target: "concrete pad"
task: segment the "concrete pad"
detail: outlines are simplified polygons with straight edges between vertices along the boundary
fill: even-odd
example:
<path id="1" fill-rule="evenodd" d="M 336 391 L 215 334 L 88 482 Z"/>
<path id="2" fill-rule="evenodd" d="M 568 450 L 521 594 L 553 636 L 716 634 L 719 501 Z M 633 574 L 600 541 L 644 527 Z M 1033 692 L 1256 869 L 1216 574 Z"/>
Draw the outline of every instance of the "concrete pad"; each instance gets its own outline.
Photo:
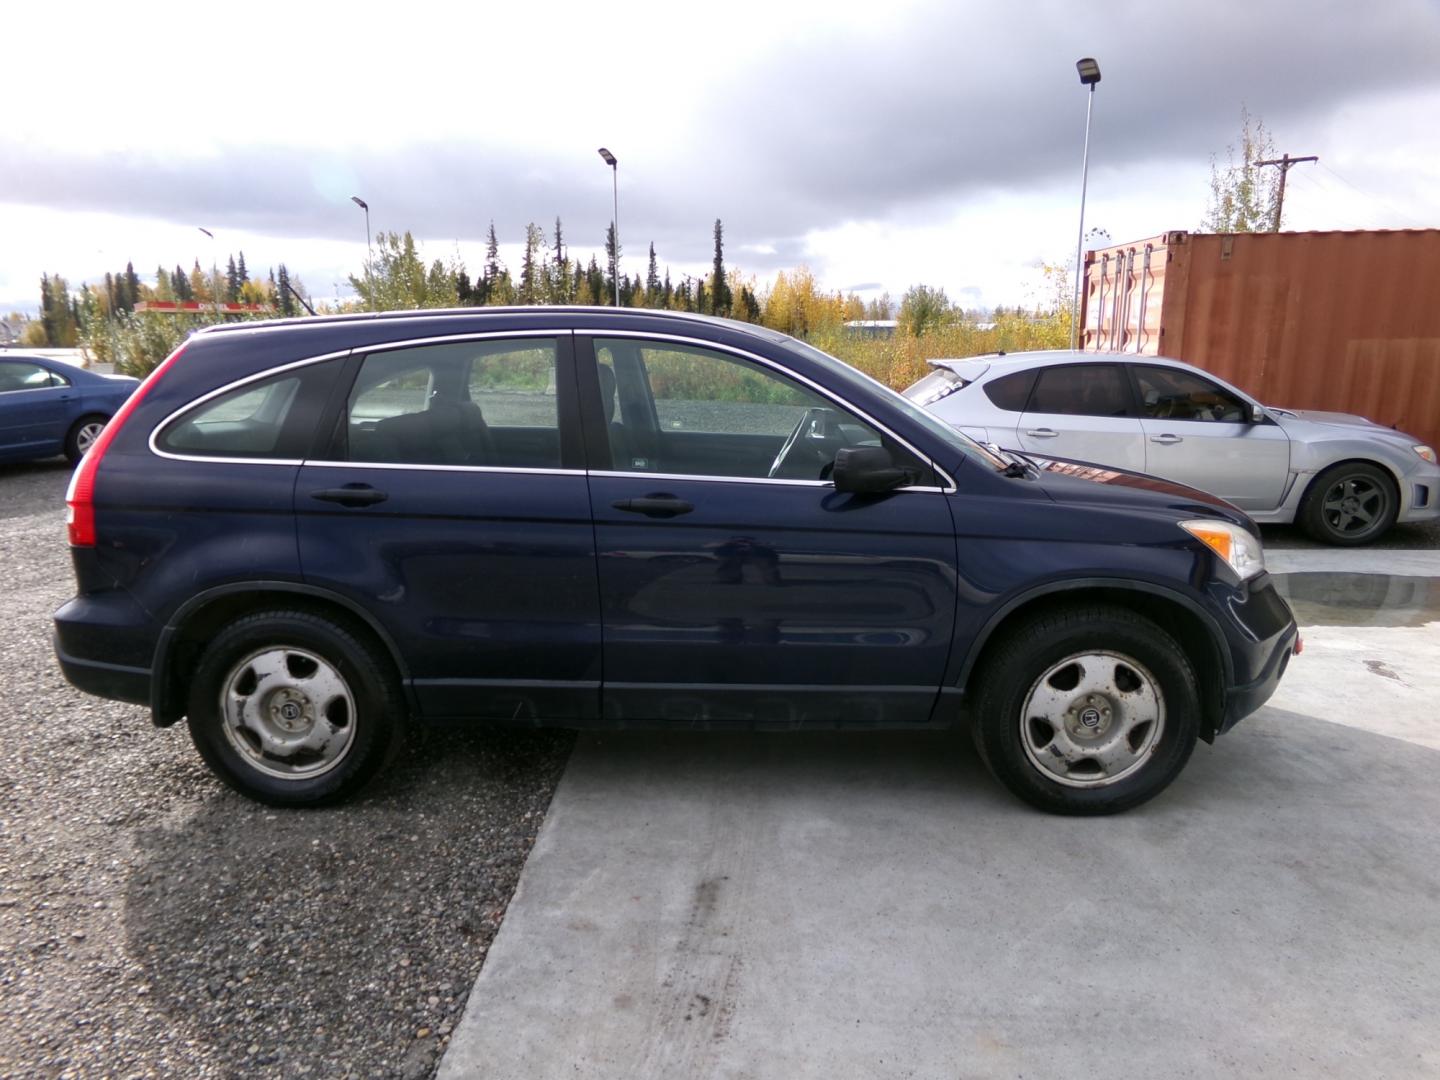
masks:
<path id="1" fill-rule="evenodd" d="M 989 780 L 964 739 L 953 735 L 613 735 L 582 738 L 440 1071 L 440 1077 L 929 1077 L 1434 1076 L 1440 1069 L 1440 797 L 1436 751 L 1270 708 L 1212 748 L 1201 745 L 1183 777 L 1160 800 L 1115 819 L 1061 819 L 1030 811 Z"/>
<path id="2" fill-rule="evenodd" d="M 439 1073 L 440 1078 L 649 1077 L 783 1078 L 996 1077 L 1431 1077 L 1440 1074 L 1440 712 L 1440 623 L 1390 626 L 1306 626 L 1306 645 L 1270 706 L 1194 757 L 1184 775 L 1156 801 L 1115 819 L 1058 819 L 1029 810 L 989 779 L 962 734 L 625 734 L 582 737 Z M 1440 552 L 1270 551 L 1272 571 L 1440 576 Z"/>
<path id="3" fill-rule="evenodd" d="M 1311 572 L 1335 571 L 1339 572 L 1440 577 L 1440 550 L 1430 549 L 1405 550 L 1364 548 L 1287 549 L 1266 546 L 1265 551 L 1266 568 L 1272 573 Z"/>

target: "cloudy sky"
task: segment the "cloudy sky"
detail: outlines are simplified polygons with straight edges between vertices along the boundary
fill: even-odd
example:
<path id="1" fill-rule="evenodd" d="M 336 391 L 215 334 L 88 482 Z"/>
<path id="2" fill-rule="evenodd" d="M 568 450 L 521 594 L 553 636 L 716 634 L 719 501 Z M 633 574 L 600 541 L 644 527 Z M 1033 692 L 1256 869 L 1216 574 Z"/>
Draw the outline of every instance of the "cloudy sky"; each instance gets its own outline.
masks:
<path id="1" fill-rule="evenodd" d="M 7 58 L 0 68 L 0 311 L 34 309 L 45 270 L 79 284 L 132 260 L 141 274 L 243 250 L 253 271 L 286 262 L 320 298 L 363 265 L 366 222 L 350 195 L 368 200 L 374 230 L 414 231 L 427 258 L 461 256 L 474 272 L 492 218 L 512 263 L 528 220 L 551 226 L 558 214 L 576 254 L 598 249 L 611 215 L 611 176 L 595 150 L 604 144 L 618 155 L 624 270 L 642 273 L 649 242 L 675 277 L 707 269 L 714 218 L 725 221 L 728 262 L 765 281 L 779 269 L 806 263 L 828 288 L 898 295 L 917 281 L 939 286 L 966 306 L 1024 302 L 1037 288 L 1039 262 L 1073 259 L 1086 100 L 1073 61 L 1093 54 L 1104 71 L 1095 99 L 1087 222 L 1120 241 L 1198 225 L 1207 203 L 1211 158 L 1236 140 L 1243 103 L 1273 131 L 1278 150 L 1322 159 L 1290 171 L 1287 229 L 1440 227 L 1440 0 L 1124 0 L 851 4 L 833 0 L 732 0 L 724 4 L 623 2 L 314 4 L 295 0 L 275 7 L 28 4 L 6 13 Z"/>

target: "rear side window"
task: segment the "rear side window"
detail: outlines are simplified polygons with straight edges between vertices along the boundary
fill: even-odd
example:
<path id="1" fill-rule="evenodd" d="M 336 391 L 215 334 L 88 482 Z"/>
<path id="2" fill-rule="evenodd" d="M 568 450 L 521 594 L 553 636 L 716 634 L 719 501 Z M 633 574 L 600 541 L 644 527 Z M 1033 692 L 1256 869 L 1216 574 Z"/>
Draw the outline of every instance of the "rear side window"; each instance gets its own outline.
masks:
<path id="1" fill-rule="evenodd" d="M 205 401 L 168 423 L 155 442 L 162 451 L 187 456 L 270 459 L 299 459 L 308 455 L 328 391 L 339 368 L 339 361 L 329 361 L 249 383 Z"/>
<path id="2" fill-rule="evenodd" d="M 990 381 L 983 386 L 983 390 L 992 403 L 999 409 L 1016 412 L 1023 412 L 1036 379 L 1036 372 L 1032 370 L 1012 373 Z"/>
<path id="3" fill-rule="evenodd" d="M 343 458 L 351 461 L 395 464 L 530 468 L 558 468 L 562 460 L 557 385 L 558 343 L 553 339 L 526 338 L 447 343 L 371 354 L 364 358 L 346 404 Z"/>
<path id="4" fill-rule="evenodd" d="M 54 377 L 47 369 L 35 364 L 12 361 L 0 361 L 0 392 L 41 389 L 69 384 L 64 380 Z"/>
<path id="5" fill-rule="evenodd" d="M 1133 415 L 1129 385 L 1121 368 L 1115 364 L 1077 364 L 1040 369 L 1026 412 L 1035 413 L 1108 417 L 1127 417 Z"/>

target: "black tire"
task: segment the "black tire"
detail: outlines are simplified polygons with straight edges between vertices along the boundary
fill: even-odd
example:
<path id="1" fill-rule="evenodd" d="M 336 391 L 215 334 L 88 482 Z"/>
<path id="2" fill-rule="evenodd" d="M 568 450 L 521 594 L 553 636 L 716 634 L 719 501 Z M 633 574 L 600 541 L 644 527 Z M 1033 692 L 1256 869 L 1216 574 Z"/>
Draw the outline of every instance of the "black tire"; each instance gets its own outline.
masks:
<path id="1" fill-rule="evenodd" d="M 1306 533 L 1319 542 L 1339 546 L 1357 546 L 1372 542 L 1389 530 L 1394 523 L 1399 511 L 1399 494 L 1392 476 L 1381 467 L 1363 462 L 1349 462 L 1330 467 L 1314 479 L 1303 500 L 1297 520 Z"/>
<path id="2" fill-rule="evenodd" d="M 325 618 L 304 611 L 276 610 L 243 617 L 217 634 L 202 655 L 192 677 L 188 706 L 188 727 L 195 746 L 211 770 L 236 791 L 265 804 L 289 807 L 314 806 L 343 799 L 364 786 L 401 747 L 406 710 L 390 657 L 360 636 Z M 245 714 L 265 728 L 264 738 L 248 725 L 230 721 Z M 310 737 L 325 741 L 321 749 L 292 748 Z M 232 688 L 241 707 L 224 705 Z M 287 739 L 284 755 L 272 753 L 274 747 Z"/>
<path id="3" fill-rule="evenodd" d="M 78 463 L 110 417 L 98 414 L 92 414 L 80 418 L 72 425 L 65 438 L 64 451 L 66 458 L 73 464 Z"/>
<path id="4" fill-rule="evenodd" d="M 1099 605 L 1064 609 L 1032 617 L 1004 635 L 980 672 L 972 732 L 978 752 L 994 776 L 1012 793 L 1040 809 L 1059 814 L 1096 815 L 1120 812 L 1147 801 L 1168 786 L 1187 764 L 1199 734 L 1200 708 L 1195 672 L 1181 646 L 1153 622 L 1126 609 Z M 1058 679 L 1085 658 L 1104 651 L 1104 666 L 1114 662 L 1111 681 L 1124 677 L 1114 696 L 1101 695 L 1096 709 L 1074 700 L 1064 723 L 1075 723 L 1080 734 L 1063 745 L 1085 749 L 1084 738 L 1095 738 L 1094 747 L 1113 746 L 1125 739 L 1116 756 L 1134 755 L 1134 761 L 1107 777 L 1098 761 L 1067 765 L 1058 749 L 1061 733 L 1044 721 L 1024 715 L 1031 694 L 1061 696 L 1075 688 L 1056 689 Z M 1158 705 L 1150 728 L 1139 722 L 1127 732 L 1127 709 L 1141 718 L 1152 680 Z M 1088 714 L 1096 714 L 1096 728 L 1089 727 Z M 1047 729 L 1055 742 L 1044 748 Z M 1049 672 L 1053 680 L 1046 687 L 1041 681 Z M 1139 754 L 1131 738 L 1139 739 Z"/>

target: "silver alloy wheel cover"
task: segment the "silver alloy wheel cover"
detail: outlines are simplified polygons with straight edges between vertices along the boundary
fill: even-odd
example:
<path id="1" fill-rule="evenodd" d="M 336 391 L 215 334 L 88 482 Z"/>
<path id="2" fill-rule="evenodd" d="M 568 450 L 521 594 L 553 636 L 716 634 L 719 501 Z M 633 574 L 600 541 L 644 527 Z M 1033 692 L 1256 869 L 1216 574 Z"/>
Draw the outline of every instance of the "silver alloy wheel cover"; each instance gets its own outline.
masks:
<path id="1" fill-rule="evenodd" d="M 105 427 L 105 422 L 92 421 L 81 426 L 76 435 L 76 448 L 82 456 L 89 451 Z"/>
<path id="2" fill-rule="evenodd" d="M 1029 762 L 1047 779 L 1069 787 L 1092 788 L 1109 786 L 1134 774 L 1150 760 L 1164 732 L 1165 711 L 1163 695 L 1152 673 L 1133 658 L 1114 652 L 1099 650 L 1073 654 L 1047 668 L 1030 686 L 1019 720 L 1021 742 Z M 1079 666 L 1080 674 L 1074 688 L 1060 689 L 1050 683 L 1072 666 Z M 1132 689 L 1121 687 L 1133 679 L 1137 685 Z"/>
<path id="3" fill-rule="evenodd" d="M 221 724 L 226 740 L 248 766 L 268 776 L 286 780 L 311 780 L 338 767 L 353 745 L 356 720 L 353 693 L 334 666 L 314 652 L 294 647 L 270 646 L 252 653 L 234 665 L 223 682 L 220 694 Z M 299 764 L 286 761 L 302 755 L 305 760 Z"/>

